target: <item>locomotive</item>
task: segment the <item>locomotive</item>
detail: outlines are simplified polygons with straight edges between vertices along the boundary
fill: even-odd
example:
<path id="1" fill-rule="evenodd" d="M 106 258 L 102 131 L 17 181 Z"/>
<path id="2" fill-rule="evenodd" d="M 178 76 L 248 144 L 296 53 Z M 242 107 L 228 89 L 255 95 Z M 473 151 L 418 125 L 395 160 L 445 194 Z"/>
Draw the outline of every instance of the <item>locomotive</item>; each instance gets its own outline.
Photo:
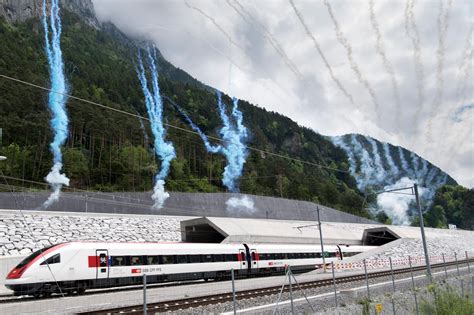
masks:
<path id="1" fill-rule="evenodd" d="M 326 245 L 322 254 L 319 245 L 267 244 L 221 244 L 179 243 L 119 243 L 78 241 L 58 244 L 39 250 L 29 255 L 7 274 L 5 287 L 14 291 L 14 295 L 46 296 L 56 293 L 80 294 L 88 289 L 105 288 L 141 284 L 143 280 L 143 274 L 147 275 L 147 283 L 155 283 L 194 280 L 219 280 L 229 278 L 232 269 L 236 278 L 277 275 L 284 273 L 287 266 L 291 266 L 292 272 L 303 272 L 313 270 L 322 266 L 324 254 L 325 264 L 361 253 L 374 247 L 368 246 Z"/>

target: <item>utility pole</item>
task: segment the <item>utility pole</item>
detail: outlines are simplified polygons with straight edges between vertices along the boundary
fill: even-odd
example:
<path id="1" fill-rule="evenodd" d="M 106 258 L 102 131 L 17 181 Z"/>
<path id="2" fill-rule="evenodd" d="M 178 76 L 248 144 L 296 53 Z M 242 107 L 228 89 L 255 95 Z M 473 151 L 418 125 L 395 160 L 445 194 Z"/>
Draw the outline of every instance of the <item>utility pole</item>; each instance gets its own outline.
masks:
<path id="1" fill-rule="evenodd" d="M 419 198 L 418 190 L 418 186 L 415 182 L 414 187 L 414 191 L 417 205 L 419 214 L 420 224 L 423 248 L 424 252 L 427 271 L 430 283 L 432 280 L 431 269 L 430 264 L 425 234 L 424 230 L 424 226 L 423 215 Z"/>
<path id="2" fill-rule="evenodd" d="M 318 205 L 317 207 L 317 211 L 318 225 L 320 240 L 321 250 L 321 254 L 323 261 L 323 267 L 324 273 L 326 270 L 325 257 L 323 241 L 322 231 L 321 227 L 320 214 L 320 210 Z"/>

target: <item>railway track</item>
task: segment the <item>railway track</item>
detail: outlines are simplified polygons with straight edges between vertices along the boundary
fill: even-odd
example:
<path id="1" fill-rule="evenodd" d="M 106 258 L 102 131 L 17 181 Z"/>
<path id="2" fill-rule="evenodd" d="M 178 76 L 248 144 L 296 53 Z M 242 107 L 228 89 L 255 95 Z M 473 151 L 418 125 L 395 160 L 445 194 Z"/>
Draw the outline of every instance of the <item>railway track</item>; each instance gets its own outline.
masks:
<path id="1" fill-rule="evenodd" d="M 232 292 L 227 293 L 217 294 L 199 297 L 188 298 L 172 301 L 166 301 L 147 304 L 147 311 L 154 313 L 177 311 L 196 307 L 228 302 L 232 301 Z M 273 295 L 277 295 L 281 289 L 281 285 L 258 289 L 244 290 L 236 292 L 236 300 L 243 300 L 249 298 L 259 297 Z M 101 310 L 79 313 L 86 315 L 135 314 L 143 314 L 143 305 L 135 305 L 133 306 L 121 307 L 110 309 Z M 302 289 L 308 289 L 333 285 L 333 279 L 324 279 L 315 281 L 301 282 L 299 284 Z M 341 284 L 365 280 L 365 273 L 362 274 L 338 277 L 336 279 L 336 284 Z M 435 264 L 430 265 L 432 269 L 442 268 L 456 265 L 457 264 L 461 265 L 474 262 L 474 258 L 467 260 L 461 260 L 457 262 L 451 262 Z M 390 270 L 368 272 L 368 278 L 371 279 L 384 277 L 392 275 Z M 410 273 L 411 268 L 401 268 L 392 270 L 395 275 L 399 274 Z M 425 266 L 416 266 L 411 269 L 414 272 L 427 270 Z M 282 292 L 287 292 L 290 286 L 285 286 Z"/>
<path id="2" fill-rule="evenodd" d="M 15 296 L 11 294 L 4 294 L 0 296 L 0 304 L 15 303 L 20 303 L 28 301 L 56 299 L 63 297 L 58 294 L 54 294 L 50 296 L 46 297 L 19 296 Z M 120 287 L 104 289 L 93 289 L 82 294 L 82 296 L 87 295 L 92 295 L 114 293 L 118 292 L 133 291 L 138 291 L 142 290 L 142 285 L 133 285 L 135 286 Z M 164 283 L 150 284 L 146 287 L 152 288 L 175 287 L 203 282 L 203 280 L 194 280 L 190 281 Z M 74 296 L 75 294 L 70 295 L 66 294 L 64 296 Z"/>

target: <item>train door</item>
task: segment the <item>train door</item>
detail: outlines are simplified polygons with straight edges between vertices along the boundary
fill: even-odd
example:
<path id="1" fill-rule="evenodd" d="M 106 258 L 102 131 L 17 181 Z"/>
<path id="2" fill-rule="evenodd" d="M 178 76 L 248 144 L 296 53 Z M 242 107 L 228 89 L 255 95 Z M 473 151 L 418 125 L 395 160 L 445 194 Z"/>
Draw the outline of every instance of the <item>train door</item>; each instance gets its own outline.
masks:
<path id="1" fill-rule="evenodd" d="M 250 249 L 251 255 L 251 268 L 253 268 L 257 269 L 258 267 L 258 255 L 256 250 L 254 249 Z"/>
<path id="2" fill-rule="evenodd" d="M 247 269 L 247 262 L 246 253 L 245 249 L 239 249 L 239 253 L 240 269 Z"/>
<path id="3" fill-rule="evenodd" d="M 106 250 L 96 250 L 96 257 L 97 261 L 96 268 L 96 278 L 99 279 L 107 279 L 109 275 L 109 262 L 108 251 Z"/>

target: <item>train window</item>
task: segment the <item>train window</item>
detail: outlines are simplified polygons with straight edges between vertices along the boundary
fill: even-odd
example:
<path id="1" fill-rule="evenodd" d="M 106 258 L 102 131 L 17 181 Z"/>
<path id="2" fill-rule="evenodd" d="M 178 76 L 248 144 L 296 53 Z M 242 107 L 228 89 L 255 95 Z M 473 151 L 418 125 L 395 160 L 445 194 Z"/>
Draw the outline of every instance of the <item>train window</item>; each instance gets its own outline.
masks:
<path id="1" fill-rule="evenodd" d="M 177 263 L 180 264 L 184 264 L 188 262 L 187 259 L 187 255 L 177 255 Z"/>
<path id="2" fill-rule="evenodd" d="M 278 254 L 274 254 L 276 255 L 276 259 L 280 260 L 284 259 L 284 254 L 282 253 L 276 253 Z"/>
<path id="3" fill-rule="evenodd" d="M 47 265 L 60 263 L 60 255 L 59 253 L 52 256 L 41 263 L 40 265 Z"/>
<path id="4" fill-rule="evenodd" d="M 171 255 L 165 255 L 161 256 L 162 258 L 162 263 L 165 264 L 173 264 L 174 262 L 174 257 Z"/>
<path id="5" fill-rule="evenodd" d="M 241 259 L 241 261 L 246 261 L 246 254 L 242 252 L 240 253 Z"/>
<path id="6" fill-rule="evenodd" d="M 270 255 L 267 253 L 261 253 L 259 254 L 260 260 L 268 260 L 270 259 Z"/>
<path id="7" fill-rule="evenodd" d="M 147 260 L 146 258 L 147 265 L 155 265 L 159 264 L 158 257 L 159 256 L 146 256 Z"/>
<path id="8" fill-rule="evenodd" d="M 214 262 L 220 262 L 224 261 L 224 255 L 220 254 L 214 254 L 213 256 Z"/>
<path id="9" fill-rule="evenodd" d="M 25 266 L 42 253 L 46 251 L 56 245 L 52 245 L 36 251 L 26 258 L 19 263 L 16 267 L 17 268 L 21 268 Z"/>
<path id="10" fill-rule="evenodd" d="M 202 255 L 202 262 L 213 262 L 213 255 Z"/>
<path id="11" fill-rule="evenodd" d="M 140 256 L 131 256 L 130 259 L 130 265 L 142 265 L 142 258 L 144 257 Z"/>
<path id="12" fill-rule="evenodd" d="M 343 252 L 343 256 L 346 257 L 350 257 L 361 253 L 359 252 Z"/>
<path id="13" fill-rule="evenodd" d="M 110 265 L 115 266 L 124 266 L 126 265 L 125 258 L 124 256 L 112 256 L 112 261 L 111 259 L 112 264 Z"/>
<path id="14" fill-rule="evenodd" d="M 189 255 L 189 259 L 190 263 L 200 263 L 201 261 L 201 255 Z"/>
<path id="15" fill-rule="evenodd" d="M 223 256 L 225 256 L 224 260 L 227 261 L 237 261 L 237 256 L 234 254 L 226 254 Z"/>

